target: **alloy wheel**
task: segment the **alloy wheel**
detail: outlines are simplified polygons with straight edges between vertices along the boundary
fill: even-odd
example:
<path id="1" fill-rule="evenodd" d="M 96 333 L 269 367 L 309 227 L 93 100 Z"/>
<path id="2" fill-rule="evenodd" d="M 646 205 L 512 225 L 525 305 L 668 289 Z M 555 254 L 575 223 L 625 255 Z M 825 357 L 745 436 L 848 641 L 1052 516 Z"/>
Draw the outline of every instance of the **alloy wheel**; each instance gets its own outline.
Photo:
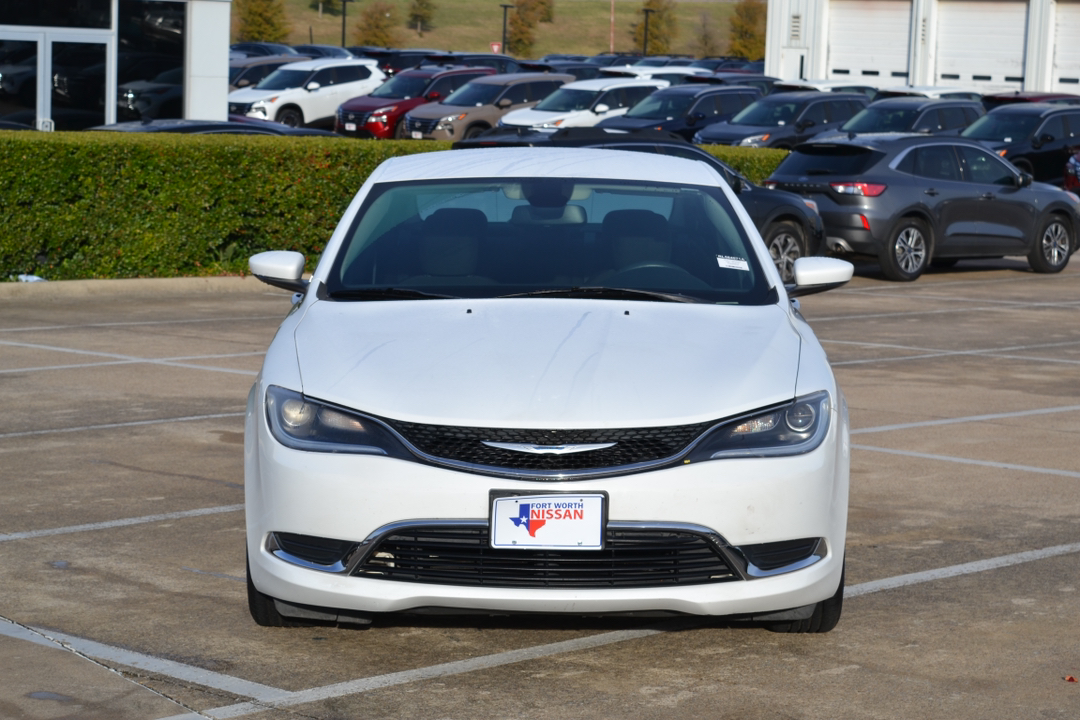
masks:
<path id="1" fill-rule="evenodd" d="M 1041 240 L 1042 252 L 1048 263 L 1055 267 L 1064 263 L 1068 256 L 1070 240 L 1068 232 L 1061 222 L 1052 222 L 1045 228 Z"/>
<path id="2" fill-rule="evenodd" d="M 797 239 L 791 233 L 782 232 L 770 239 L 768 248 L 773 261 L 779 271 L 784 282 L 791 282 L 794 278 L 794 263 L 801 255 L 801 250 Z"/>
<path id="3" fill-rule="evenodd" d="M 926 244 L 924 236 L 917 227 L 906 227 L 898 235 L 895 242 L 895 254 L 898 265 L 906 273 L 919 273 L 926 262 Z"/>

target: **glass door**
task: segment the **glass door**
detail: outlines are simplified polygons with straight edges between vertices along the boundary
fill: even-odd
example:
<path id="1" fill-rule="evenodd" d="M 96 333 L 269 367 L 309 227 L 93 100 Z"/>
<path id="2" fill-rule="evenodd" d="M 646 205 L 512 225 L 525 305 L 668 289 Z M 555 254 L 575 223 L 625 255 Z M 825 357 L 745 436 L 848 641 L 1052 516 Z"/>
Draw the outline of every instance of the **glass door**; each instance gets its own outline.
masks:
<path id="1" fill-rule="evenodd" d="M 106 42 L 69 39 L 46 34 L 49 86 L 51 106 L 48 110 L 55 130 L 81 130 L 115 121 L 116 103 L 116 90 L 115 71 L 109 72 L 107 46 Z"/>
<path id="2" fill-rule="evenodd" d="M 44 43 L 44 35 L 39 33 L 0 33 L 0 122 L 27 126 L 41 129 L 41 121 L 45 116 L 38 113 L 37 101 L 44 93 L 40 86 L 46 76 L 44 70 L 44 58 L 41 49 Z"/>

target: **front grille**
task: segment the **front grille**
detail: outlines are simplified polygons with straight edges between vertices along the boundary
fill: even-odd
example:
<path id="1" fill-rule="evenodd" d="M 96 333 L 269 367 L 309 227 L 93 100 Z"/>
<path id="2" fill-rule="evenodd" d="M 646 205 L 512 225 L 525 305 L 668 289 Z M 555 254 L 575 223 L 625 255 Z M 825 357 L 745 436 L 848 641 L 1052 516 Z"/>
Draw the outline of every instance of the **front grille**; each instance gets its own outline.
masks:
<path id="1" fill-rule="evenodd" d="M 643 588 L 705 584 L 732 581 L 740 578 L 705 536 L 688 532 L 646 529 L 607 529 L 604 550 L 583 551 L 495 549 L 490 547 L 488 528 L 471 528 L 426 526 L 394 532 L 380 540 L 354 572 L 355 576 L 396 581 L 472 587 L 529 588 Z"/>
<path id="2" fill-rule="evenodd" d="M 770 571 L 779 569 L 807 559 L 813 555 L 821 542 L 819 538 L 805 538 L 795 540 L 740 546 L 740 550 L 752 564 L 762 571 Z"/>
<path id="3" fill-rule="evenodd" d="M 432 457 L 480 466 L 535 472 L 551 472 L 609 468 L 658 461 L 678 454 L 715 423 L 712 422 L 666 427 L 565 430 L 509 429 L 430 425 L 391 420 L 385 421 L 420 451 Z M 537 454 L 490 447 L 484 441 L 545 446 L 615 443 L 612 447 L 565 454 Z"/>
<path id="4" fill-rule="evenodd" d="M 429 134 L 433 132 L 438 122 L 438 118 L 430 119 L 418 119 L 407 115 L 407 124 L 406 126 L 408 131 L 418 131 L 425 134 Z"/>
<path id="5" fill-rule="evenodd" d="M 338 120 L 341 125 L 347 123 L 355 123 L 359 126 L 365 124 L 369 115 L 367 112 L 350 112 L 339 108 L 338 113 Z"/>
<path id="6" fill-rule="evenodd" d="M 229 103 L 228 111 L 231 114 L 243 115 L 250 111 L 252 103 Z"/>

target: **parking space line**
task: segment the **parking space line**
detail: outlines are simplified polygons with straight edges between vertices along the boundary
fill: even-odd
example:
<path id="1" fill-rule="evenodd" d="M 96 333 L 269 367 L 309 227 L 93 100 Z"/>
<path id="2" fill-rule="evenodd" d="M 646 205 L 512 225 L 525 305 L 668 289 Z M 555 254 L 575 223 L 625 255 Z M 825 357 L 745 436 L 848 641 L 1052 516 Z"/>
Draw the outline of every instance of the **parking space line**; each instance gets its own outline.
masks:
<path id="1" fill-rule="evenodd" d="M 29 539 L 130 526 L 170 520 L 242 511 L 244 507 L 243 503 L 234 505 L 221 506 L 128 518 L 56 528 L 5 534 L 0 534 L 0 543 L 9 541 Z"/>
<path id="2" fill-rule="evenodd" d="M 181 361 L 203 360 L 260 356 L 265 355 L 265 351 L 251 351 L 253 352 L 207 355 L 185 356 L 165 358 L 155 360 L 137 359 L 108 361 L 104 362 L 46 366 L 38 366 L 0 370 L 0 374 L 24 374 L 42 371 L 80 369 L 117 365 L 134 364 L 149 362 L 158 364 L 173 363 Z M 205 366 L 196 365 L 201 368 Z"/>
<path id="3" fill-rule="evenodd" d="M 851 430 L 850 435 L 867 434 L 936 426 L 988 421 L 1080 411 L 1080 405 L 1063 406 L 1010 412 L 959 417 L 871 427 Z"/>
<path id="4" fill-rule="evenodd" d="M 1025 282 L 1036 282 L 1040 283 L 1055 282 L 1062 282 L 1079 279 L 1080 275 L 1072 273 L 1053 275 L 1039 275 L 1027 274 L 1023 276 L 1011 278 L 996 278 L 985 280 L 961 280 L 946 282 L 938 282 L 931 284 L 911 286 L 914 292 L 926 288 L 954 287 L 988 285 L 997 287 L 1003 284 L 1009 284 Z M 872 292 L 876 290 L 885 293 L 895 290 L 896 286 L 892 284 L 887 283 L 868 287 L 851 287 L 835 291 L 834 294 L 854 294 L 862 292 Z"/>
<path id="5" fill-rule="evenodd" d="M 146 420 L 60 428 L 0 433 L 0 440 L 14 438 L 65 433 L 100 430 L 153 425 L 226 418 L 244 417 L 246 412 L 231 412 L 229 413 L 222 413 Z"/>
<path id="6" fill-rule="evenodd" d="M 22 343 L 10 341 L 0 341 L 0 345 L 5 346 L 33 349 L 110 358 L 133 363 L 142 363 L 228 373 L 252 376 L 258 375 L 257 371 L 242 370 L 230 368 L 221 368 L 212 366 L 198 365 L 165 359 L 145 358 L 120 354 L 97 351 L 82 350 L 32 343 Z"/>
<path id="7" fill-rule="evenodd" d="M 233 322 L 248 322 L 254 320 L 281 320 L 284 315 L 273 315 L 269 316 L 242 316 L 219 318 L 201 318 L 170 320 L 132 321 L 106 323 L 92 323 L 77 325 L 59 325 L 24 327 L 0 328 L 0 333 L 11 332 L 39 332 L 63 330 L 81 330 L 91 328 L 108 328 L 169 325 L 184 324 Z"/>
<path id="8" fill-rule="evenodd" d="M 1071 471 L 981 460 L 903 450 L 856 444 L 851 444 L 853 449 L 884 453 L 916 458 L 973 465 L 1025 472 L 1075 478 L 1080 478 L 1080 472 Z"/>
<path id="9" fill-rule="evenodd" d="M 584 638 L 500 653 L 413 670 L 387 674 L 293 692 L 277 700 L 263 703 L 248 702 L 215 708 L 196 714 L 177 715 L 163 720 L 197 720 L 204 718 L 223 720 L 280 708 L 366 692 L 378 689 L 502 666 L 544 657 L 614 644 L 664 633 L 677 628 L 692 627 L 704 621 L 690 617 L 666 622 L 645 629 L 604 633 Z M 898 588 L 977 573 L 1064 555 L 1080 553 L 1080 542 L 1029 551 L 858 584 L 845 588 L 845 598 L 852 598 Z"/>
<path id="10" fill-rule="evenodd" d="M 978 306 L 941 308 L 930 310 L 920 310 L 874 313 L 841 315 L 837 316 L 807 317 L 807 321 L 812 325 L 818 322 L 823 322 L 843 320 L 848 321 L 885 318 L 904 317 L 959 313 L 972 313 L 980 311 L 993 312 L 1007 312 L 1019 309 L 1057 307 L 1069 309 L 1080 307 L 1080 301 L 1064 301 L 1066 302 L 1043 303 L 1026 303 L 1004 306 L 992 306 L 982 305 Z"/>
<path id="11" fill-rule="evenodd" d="M 859 347 L 903 350 L 920 353 L 916 355 L 870 358 L 831 362 L 831 366 L 845 366 L 941 357 L 959 356 L 1033 360 L 1041 362 L 1072 364 L 1080 364 L 1080 360 L 1061 358 L 1049 358 L 1010 354 L 1017 351 L 1080 346 L 1080 340 L 969 350 L 946 350 L 882 343 L 868 343 L 855 341 L 831 340 L 823 339 L 819 341 L 824 345 L 833 344 Z"/>

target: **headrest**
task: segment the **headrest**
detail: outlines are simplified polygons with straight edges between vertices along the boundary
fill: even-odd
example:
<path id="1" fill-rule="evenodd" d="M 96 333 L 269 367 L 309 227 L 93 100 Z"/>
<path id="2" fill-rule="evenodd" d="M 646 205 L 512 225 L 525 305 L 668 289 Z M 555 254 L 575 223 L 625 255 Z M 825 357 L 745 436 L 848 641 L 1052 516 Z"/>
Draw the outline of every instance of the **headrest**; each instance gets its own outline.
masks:
<path id="1" fill-rule="evenodd" d="M 586 213 L 583 207 L 575 205 L 553 208 L 537 207 L 529 205 L 521 205 L 514 208 L 510 221 L 514 224 L 538 224 L 549 225 L 582 224 L 586 223 Z"/>
<path id="2" fill-rule="evenodd" d="M 616 236 L 650 236 L 658 238 L 665 237 L 668 231 L 667 221 L 660 214 L 647 210 L 630 209 L 610 211 L 604 218 L 602 225 L 603 232 Z"/>

